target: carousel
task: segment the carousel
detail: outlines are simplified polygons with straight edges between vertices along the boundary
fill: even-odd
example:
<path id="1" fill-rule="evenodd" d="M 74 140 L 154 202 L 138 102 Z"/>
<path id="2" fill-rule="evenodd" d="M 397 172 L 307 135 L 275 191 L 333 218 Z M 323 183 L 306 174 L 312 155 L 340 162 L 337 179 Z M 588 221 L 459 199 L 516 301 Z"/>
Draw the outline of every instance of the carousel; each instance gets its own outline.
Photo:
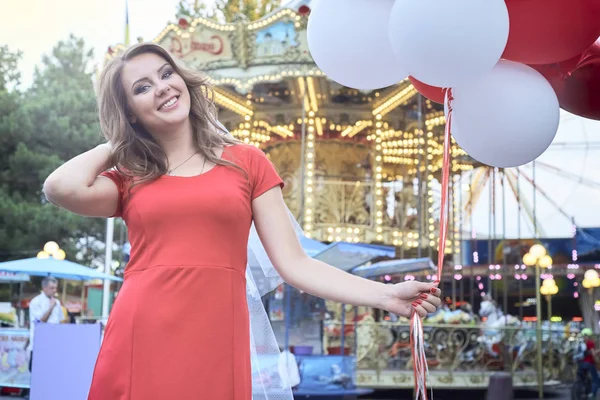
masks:
<path id="1" fill-rule="evenodd" d="M 362 92 L 344 87 L 328 79 L 316 66 L 309 53 L 306 36 L 309 6 L 300 2 L 252 22 L 240 15 L 233 22 L 222 24 L 203 18 L 180 18 L 178 23 L 169 24 L 154 40 L 195 68 L 206 73 L 212 79 L 214 103 L 219 107 L 219 119 L 238 139 L 261 148 L 266 152 L 286 183 L 284 193 L 287 204 L 302 225 L 307 237 L 327 242 L 342 241 L 394 245 L 407 256 L 423 251 L 430 255 L 437 238 L 437 179 L 441 167 L 442 133 L 444 124 L 443 107 L 422 99 L 408 80 L 380 91 Z M 459 147 L 453 146 L 453 170 L 457 180 L 461 172 L 472 169 L 474 164 Z M 449 252 L 459 252 L 459 241 L 451 238 Z M 109 52 L 108 57 L 124 48 L 116 45 Z M 452 229 L 458 236 L 458 223 Z"/>
<path id="2" fill-rule="evenodd" d="M 430 261 L 437 253 L 444 123 L 444 107 L 421 96 L 408 79 L 382 90 L 363 91 L 347 88 L 329 79 L 313 62 L 306 42 L 310 0 L 295 0 L 253 22 L 242 14 L 225 23 L 206 18 L 180 15 L 153 39 L 192 67 L 204 72 L 210 79 L 218 117 L 236 138 L 264 150 L 285 181 L 284 195 L 287 205 L 303 227 L 307 238 L 326 243 L 374 244 L 395 250 L 392 258 Z M 464 237 L 476 238 L 472 221 L 482 194 L 496 195 L 496 181 L 512 193 L 527 217 L 535 218 L 519 184 L 524 181 L 535 189 L 535 172 L 531 180 L 525 171 L 501 171 L 478 164 L 453 142 L 451 150 L 450 221 L 446 251 L 447 273 L 452 285 L 452 305 L 426 321 L 431 378 L 435 387 L 485 388 L 493 371 L 506 370 L 519 374 L 514 386 L 537 386 L 535 342 L 516 318 L 503 314 L 499 305 L 486 295 L 481 301 L 479 314 L 474 313 L 464 297 L 473 302 L 484 291 L 474 275 L 488 279 L 500 275 L 488 273 L 488 265 L 471 269 L 470 289 L 465 293 L 462 265 L 477 264 L 475 248 L 466 248 Z M 413 388 L 413 377 L 406 322 L 368 310 L 307 300 L 305 294 L 296 294 L 295 302 L 306 302 L 306 309 L 297 321 L 317 315 L 325 319 L 312 334 L 315 343 L 322 343 L 323 355 L 353 355 L 351 370 L 356 369 L 356 385 L 367 388 Z M 352 268 L 370 268 L 368 277 L 385 281 L 424 278 L 436 268 L 428 261 L 422 262 L 425 267 L 407 271 L 404 264 L 393 265 L 375 256 Z M 544 382 L 551 385 L 574 368 L 569 356 L 575 336 L 567 332 L 558 339 L 562 344 L 541 356 L 550 360 L 544 372 Z M 489 250 L 490 264 L 501 262 L 507 252 L 496 242 L 500 260 Z M 124 49 L 124 44 L 111 47 L 105 58 L 109 59 Z M 276 301 L 283 302 L 283 289 L 274 294 Z M 270 313 L 284 319 L 285 309 Z M 342 357 L 331 366 L 346 365 Z M 587 184 L 574 174 L 569 178 Z M 291 343 L 299 350 L 302 343 Z"/>

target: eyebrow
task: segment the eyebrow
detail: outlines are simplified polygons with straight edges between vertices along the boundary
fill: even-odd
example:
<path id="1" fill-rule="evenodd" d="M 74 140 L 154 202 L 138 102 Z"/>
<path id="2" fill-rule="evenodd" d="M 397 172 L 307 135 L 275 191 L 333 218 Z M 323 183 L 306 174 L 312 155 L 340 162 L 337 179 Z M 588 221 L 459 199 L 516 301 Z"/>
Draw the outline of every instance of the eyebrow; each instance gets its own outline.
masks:
<path id="1" fill-rule="evenodd" d="M 146 76 L 135 81 L 132 85 L 132 89 L 138 83 L 147 80 L 149 80 Z M 157 70 L 157 73 L 161 73 L 159 72 L 164 69 L 166 67 L 171 65 L 168 62 L 164 64 Z"/>

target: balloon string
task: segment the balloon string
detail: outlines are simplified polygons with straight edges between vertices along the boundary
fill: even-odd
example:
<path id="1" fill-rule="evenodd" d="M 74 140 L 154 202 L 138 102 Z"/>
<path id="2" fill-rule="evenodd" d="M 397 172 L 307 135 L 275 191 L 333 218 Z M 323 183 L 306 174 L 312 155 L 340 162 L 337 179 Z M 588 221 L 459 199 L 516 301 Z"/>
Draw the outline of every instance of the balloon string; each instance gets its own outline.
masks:
<path id="1" fill-rule="evenodd" d="M 448 227 L 448 219 L 449 197 L 448 197 L 451 150 L 451 127 L 453 110 L 452 105 L 453 98 L 452 89 L 448 89 L 446 93 L 446 102 L 448 111 L 448 115 L 445 127 L 443 154 L 441 185 L 441 198 L 439 242 L 438 247 L 438 273 L 437 280 L 441 281 L 446 246 Z"/>
<path id="2" fill-rule="evenodd" d="M 437 282 L 441 281 L 442 272 L 445 252 L 448 227 L 448 214 L 449 200 L 448 196 L 450 168 L 451 131 L 452 113 L 453 115 L 452 104 L 453 98 L 451 89 L 446 90 L 446 102 L 448 111 L 448 115 L 445 127 L 441 183 L 442 187 L 441 195 L 440 222 Z M 413 370 L 415 386 L 415 396 L 416 400 L 427 400 L 427 380 L 429 373 L 425 351 L 424 334 L 422 321 L 415 309 L 413 311 L 410 328 L 410 344 L 413 361 Z"/>

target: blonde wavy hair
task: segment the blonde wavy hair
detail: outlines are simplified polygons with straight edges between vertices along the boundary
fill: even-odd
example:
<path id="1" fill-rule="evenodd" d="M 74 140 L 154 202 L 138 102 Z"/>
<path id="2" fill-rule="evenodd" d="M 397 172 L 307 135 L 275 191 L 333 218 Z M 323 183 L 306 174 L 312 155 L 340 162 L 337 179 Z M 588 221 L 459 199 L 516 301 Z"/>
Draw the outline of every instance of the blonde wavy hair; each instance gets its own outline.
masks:
<path id="1" fill-rule="evenodd" d="M 209 161 L 217 165 L 226 165 L 240 168 L 235 164 L 216 156 L 214 150 L 239 143 L 235 138 L 227 133 L 217 121 L 217 112 L 214 102 L 214 91 L 208 83 L 208 78 L 199 72 L 185 66 L 181 61 L 177 60 L 163 47 L 152 43 L 141 43 L 130 47 L 110 61 L 105 67 L 99 79 L 98 100 L 100 126 L 103 134 L 112 146 L 111 164 L 115 166 L 120 173 L 132 180 L 130 187 L 152 181 L 167 173 L 168 169 L 166 153 L 140 123 L 131 123 L 126 94 L 122 82 L 122 75 L 125 64 L 138 55 L 150 53 L 156 54 L 170 64 L 176 73 L 181 76 L 189 91 L 191 101 L 190 116 L 193 133 L 193 142 L 198 152 Z"/>

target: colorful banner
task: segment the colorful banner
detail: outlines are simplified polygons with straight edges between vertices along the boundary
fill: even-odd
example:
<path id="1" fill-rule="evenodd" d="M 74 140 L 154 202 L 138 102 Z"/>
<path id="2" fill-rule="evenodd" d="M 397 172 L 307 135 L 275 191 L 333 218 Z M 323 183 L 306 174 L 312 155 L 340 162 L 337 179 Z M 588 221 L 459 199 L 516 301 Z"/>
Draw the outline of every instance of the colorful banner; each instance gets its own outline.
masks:
<path id="1" fill-rule="evenodd" d="M 29 330 L 21 329 L 0 329 L 0 387 L 12 387 L 29 388 L 30 383 L 29 360 L 29 352 L 25 349 L 29 338 Z"/>

